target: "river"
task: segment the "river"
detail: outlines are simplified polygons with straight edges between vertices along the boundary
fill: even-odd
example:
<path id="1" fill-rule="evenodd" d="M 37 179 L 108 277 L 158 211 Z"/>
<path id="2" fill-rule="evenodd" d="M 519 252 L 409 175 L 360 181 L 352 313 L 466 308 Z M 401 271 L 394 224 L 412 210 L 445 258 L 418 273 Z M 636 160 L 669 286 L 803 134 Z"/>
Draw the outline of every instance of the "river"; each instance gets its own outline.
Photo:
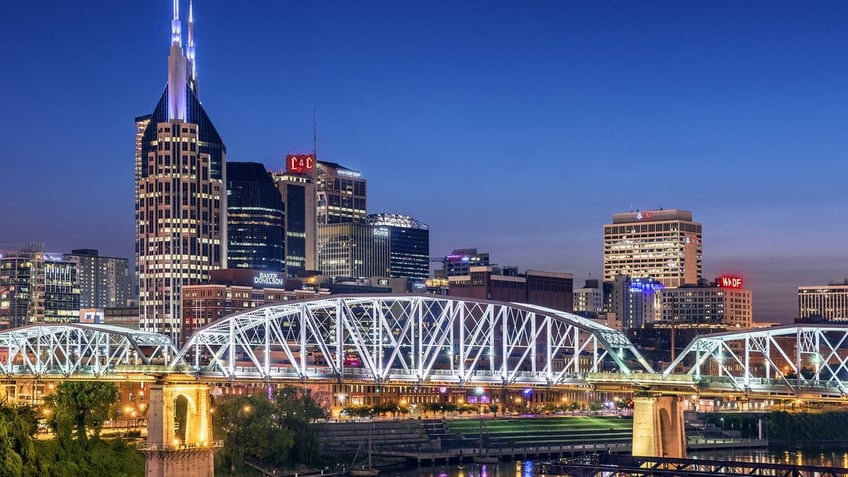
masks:
<path id="1" fill-rule="evenodd" d="M 690 453 L 689 457 L 697 457 L 707 459 L 713 459 L 717 458 L 734 460 L 773 463 L 816 465 L 848 468 L 848 448 L 827 450 L 790 450 L 776 451 L 764 450 L 708 451 Z M 467 463 L 462 466 L 455 464 L 448 465 L 424 466 L 419 469 L 387 470 L 381 472 L 381 477 L 534 477 L 534 460 L 507 462 L 496 464 L 473 464 Z"/>

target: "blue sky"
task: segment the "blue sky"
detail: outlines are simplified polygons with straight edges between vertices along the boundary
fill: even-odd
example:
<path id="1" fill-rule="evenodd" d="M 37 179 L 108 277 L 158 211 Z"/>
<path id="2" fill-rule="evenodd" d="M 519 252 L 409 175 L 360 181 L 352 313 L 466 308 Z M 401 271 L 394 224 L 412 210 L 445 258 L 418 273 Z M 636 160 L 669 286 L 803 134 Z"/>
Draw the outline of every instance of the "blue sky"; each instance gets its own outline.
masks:
<path id="1" fill-rule="evenodd" d="M 848 110 L 848 3 L 838 2 L 706 1 L 510 2 L 375 2 L 323 1 L 313 2 L 196 0 L 195 9 L 200 97 L 227 144 L 230 161 L 257 161 L 279 170 L 284 153 L 311 150 L 312 108 L 319 110 L 319 157 L 359 169 L 369 181 L 369 212 L 407 213 L 431 225 L 431 256 L 446 255 L 452 248 L 475 247 L 490 253 L 497 264 L 574 273 L 576 285 L 602 271 L 602 227 L 615 212 L 663 207 L 689 209 L 704 226 L 704 274 L 740 273 L 754 292 L 755 320 L 790 321 L 796 312 L 796 287 L 846 277 L 845 189 Z M 171 7 L 167 0 L 134 2 L 84 1 L 1 2 L 0 52 L 3 57 L 0 183 L 0 249 L 40 240 L 55 252 L 84 247 L 119 256 L 133 256 L 133 118 L 151 111 L 165 83 Z"/>

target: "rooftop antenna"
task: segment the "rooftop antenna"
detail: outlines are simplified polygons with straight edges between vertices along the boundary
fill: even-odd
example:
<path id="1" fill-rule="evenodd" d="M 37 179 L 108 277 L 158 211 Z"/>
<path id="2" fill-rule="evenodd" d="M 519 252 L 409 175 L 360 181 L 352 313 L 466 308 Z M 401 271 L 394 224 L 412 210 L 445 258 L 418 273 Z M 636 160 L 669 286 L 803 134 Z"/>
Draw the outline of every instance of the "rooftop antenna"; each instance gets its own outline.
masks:
<path id="1" fill-rule="evenodd" d="M 317 162 L 317 113 L 316 108 L 313 107 L 313 157 Z"/>

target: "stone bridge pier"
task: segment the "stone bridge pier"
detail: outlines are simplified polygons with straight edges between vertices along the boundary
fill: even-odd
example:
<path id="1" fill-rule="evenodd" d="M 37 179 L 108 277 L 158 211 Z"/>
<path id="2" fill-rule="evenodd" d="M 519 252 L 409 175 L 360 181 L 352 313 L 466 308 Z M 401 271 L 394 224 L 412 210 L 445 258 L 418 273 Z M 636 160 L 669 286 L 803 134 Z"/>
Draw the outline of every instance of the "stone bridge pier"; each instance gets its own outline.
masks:
<path id="1" fill-rule="evenodd" d="M 148 437 L 146 451 L 146 477 L 180 476 L 185 477 L 212 477 L 214 473 L 214 452 L 218 448 L 212 443 L 209 385 L 182 381 L 177 378 L 167 376 L 150 386 L 149 397 L 148 426 Z"/>
<path id="2" fill-rule="evenodd" d="M 683 400 L 678 396 L 648 395 L 635 395 L 634 400 L 632 456 L 638 456 L 682 458 L 686 456 L 686 444 L 683 413 Z"/>

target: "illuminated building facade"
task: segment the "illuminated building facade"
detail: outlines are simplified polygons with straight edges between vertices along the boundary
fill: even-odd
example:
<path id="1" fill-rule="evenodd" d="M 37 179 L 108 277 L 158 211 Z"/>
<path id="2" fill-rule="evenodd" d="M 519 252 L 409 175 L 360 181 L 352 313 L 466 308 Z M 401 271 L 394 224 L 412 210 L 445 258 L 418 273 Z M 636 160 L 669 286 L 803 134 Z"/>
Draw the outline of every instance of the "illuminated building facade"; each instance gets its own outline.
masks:
<path id="1" fill-rule="evenodd" d="M 666 287 L 677 287 L 687 284 L 696 284 L 702 275 L 702 224 L 692 221 L 692 212 L 672 209 L 614 214 L 612 224 L 604 225 L 604 280 L 612 282 L 617 275 L 650 278 L 656 279 Z"/>
<path id="2" fill-rule="evenodd" d="M 804 286 L 798 287 L 798 297 L 799 317 L 801 321 L 848 322 L 848 280 L 841 282 L 834 282 L 824 286 Z"/>
<path id="3" fill-rule="evenodd" d="M 443 266 L 441 277 L 445 278 L 453 276 L 469 275 L 471 267 L 490 266 L 490 258 L 489 253 L 478 252 L 477 248 L 467 248 L 465 249 L 455 249 L 447 256 L 442 260 Z"/>
<path id="4" fill-rule="evenodd" d="M 500 267 L 488 266 L 476 266 L 470 268 L 468 275 L 457 275 L 448 277 L 449 287 L 448 296 L 510 302 L 526 303 L 555 309 L 568 312 L 573 312 L 573 275 L 569 273 L 564 273 L 528 270 L 522 275 L 516 273 L 504 274 Z"/>
<path id="5" fill-rule="evenodd" d="M 134 298 L 133 291 L 133 282 L 129 270 L 128 259 L 112 257 L 100 256 L 98 250 L 92 249 L 75 249 L 65 256 L 66 260 L 76 262 L 78 274 L 80 293 L 80 308 L 87 308 L 125 307 L 130 300 Z"/>
<path id="6" fill-rule="evenodd" d="M 599 289 L 599 280 L 587 280 L 583 287 L 574 290 L 574 296 L 573 305 L 575 313 L 584 312 L 597 314 L 604 312 L 603 301 L 603 290 Z"/>
<path id="7" fill-rule="evenodd" d="M 286 275 L 290 277 L 298 277 L 308 270 L 316 270 L 316 181 L 317 165 L 312 155 L 304 154 L 288 154 L 286 158 L 286 172 L 274 173 L 273 178 L 282 200 L 285 211 L 285 267 Z"/>
<path id="8" fill-rule="evenodd" d="M 677 288 L 667 288 L 659 291 L 660 309 L 654 324 L 658 326 L 716 326 L 747 328 L 752 325 L 752 292 L 744 288 L 741 277 L 720 277 L 713 283 L 703 282 L 699 285 L 689 285 Z"/>
<path id="9" fill-rule="evenodd" d="M 285 278 L 282 272 L 273 272 L 238 269 L 224 269 L 212 271 L 210 280 L 205 284 L 186 285 L 183 289 L 182 305 L 183 319 L 183 343 L 198 329 L 230 314 L 262 306 L 268 304 L 313 297 L 321 294 L 316 291 L 302 289 L 302 281 Z"/>
<path id="10" fill-rule="evenodd" d="M 199 100 L 191 6 L 189 10 L 187 46 L 183 48 L 178 2 L 174 2 L 167 84 L 152 114 L 136 118 L 136 201 L 136 258 L 141 330 L 168 333 L 176 342 L 181 321 L 181 295 L 183 286 L 206 281 L 211 270 L 226 267 L 226 147 Z"/>
<path id="11" fill-rule="evenodd" d="M 368 277 L 389 277 L 390 269 L 390 240 L 388 231 L 384 228 L 371 226 L 364 222 L 357 222 L 326 224 L 318 224 L 318 240 L 317 244 L 318 268 L 326 277 L 349 277 L 353 278 Z"/>
<path id="12" fill-rule="evenodd" d="M 367 180 L 362 178 L 360 172 L 331 162 L 317 161 L 317 221 L 318 225 L 357 222 L 364 222 L 366 218 L 367 194 Z"/>
<path id="13" fill-rule="evenodd" d="M 429 277 L 429 227 L 411 217 L 402 215 L 382 213 L 380 214 L 372 214 L 367 217 L 368 224 L 375 228 L 375 233 L 380 234 L 387 233 L 389 238 L 389 277 L 396 278 L 406 278 L 423 282 Z"/>
<path id="14" fill-rule="evenodd" d="M 227 262 L 229 267 L 255 270 L 281 272 L 284 270 L 284 209 L 280 194 L 271 176 L 262 164 L 251 162 L 230 162 L 226 164 L 227 174 L 227 209 L 228 253 Z"/>
<path id="15" fill-rule="evenodd" d="M 65 260 L 62 254 L 52 253 L 45 253 L 40 245 L 32 245 L 23 250 L 3 252 L 0 258 L 0 327 L 11 328 L 37 323 L 67 323 L 79 321 L 80 289 L 78 282 L 77 265 L 74 261 Z"/>

